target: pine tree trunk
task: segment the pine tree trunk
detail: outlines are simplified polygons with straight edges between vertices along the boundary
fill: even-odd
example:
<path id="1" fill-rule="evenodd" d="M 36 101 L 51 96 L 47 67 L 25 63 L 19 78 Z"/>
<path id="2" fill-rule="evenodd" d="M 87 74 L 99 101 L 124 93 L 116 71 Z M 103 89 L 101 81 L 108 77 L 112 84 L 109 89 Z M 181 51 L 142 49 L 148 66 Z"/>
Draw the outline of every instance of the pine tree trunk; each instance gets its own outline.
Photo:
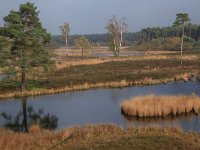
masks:
<path id="1" fill-rule="evenodd" d="M 25 89 L 26 76 L 24 69 L 22 69 L 21 74 L 21 91 L 22 93 L 25 92 L 26 88 Z"/>
<path id="2" fill-rule="evenodd" d="M 66 48 L 67 50 L 68 48 L 68 40 L 66 36 L 65 44 Z M 66 50 L 66 54 L 68 56 L 69 56 L 68 51 Z"/>
<path id="3" fill-rule="evenodd" d="M 181 40 L 181 65 L 182 63 L 182 59 L 183 55 L 182 57 L 183 53 L 183 49 L 184 37 L 184 29 L 185 25 L 183 24 L 182 39 Z"/>
<path id="4" fill-rule="evenodd" d="M 81 48 L 82 52 L 82 60 L 83 58 L 83 48 Z"/>

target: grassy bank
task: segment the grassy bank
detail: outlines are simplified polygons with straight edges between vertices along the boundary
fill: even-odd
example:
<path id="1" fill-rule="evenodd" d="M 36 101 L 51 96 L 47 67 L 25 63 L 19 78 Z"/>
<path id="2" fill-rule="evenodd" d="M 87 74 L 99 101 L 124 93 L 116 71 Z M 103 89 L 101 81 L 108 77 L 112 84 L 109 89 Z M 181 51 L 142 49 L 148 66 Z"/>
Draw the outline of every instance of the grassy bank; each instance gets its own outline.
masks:
<path id="1" fill-rule="evenodd" d="M 128 82 L 132 81 L 133 82 L 143 80 L 147 78 L 157 79 L 157 80 L 161 79 L 170 78 L 176 78 L 176 75 L 195 72 L 197 69 L 197 65 L 195 60 L 189 60 L 182 65 L 180 64 L 180 60 L 167 59 L 165 60 L 138 60 L 124 61 L 120 61 L 114 62 L 116 61 L 106 62 L 101 64 L 91 65 L 83 65 L 73 66 L 68 68 L 64 68 L 56 71 L 49 76 L 48 80 L 49 82 L 45 84 L 46 88 L 50 87 L 57 88 L 61 87 L 64 85 L 81 85 L 85 83 L 92 84 L 98 83 L 115 82 L 125 80 Z"/>
<path id="2" fill-rule="evenodd" d="M 139 85 L 147 85 L 163 83 L 171 82 L 181 80 L 187 81 L 189 77 L 196 74 L 198 69 L 196 59 L 190 59 L 183 61 L 183 65 L 180 64 L 180 60 L 174 58 L 162 59 L 145 59 L 135 60 L 131 57 L 132 60 L 114 61 L 106 62 L 97 64 L 85 65 L 76 65 L 68 66 L 64 68 L 58 69 L 37 80 L 31 79 L 27 80 L 27 91 L 22 94 L 19 92 L 20 88 L 20 82 L 16 79 L 10 80 L 6 80 L 0 83 L 0 99 L 15 97 L 26 96 L 31 96 L 45 94 L 49 94 L 79 90 L 83 90 L 95 88 L 110 87 L 125 87 Z"/>
<path id="3" fill-rule="evenodd" d="M 168 96 L 170 95 L 162 96 L 149 95 L 147 96 L 143 96 L 134 98 L 131 100 L 123 101 L 121 105 L 121 110 L 124 115 L 136 117 L 160 117 L 173 116 L 190 113 L 194 113 L 198 114 L 200 111 L 200 99 L 199 97 L 195 95 L 189 96 L 179 95 L 181 96 Z"/>
<path id="4" fill-rule="evenodd" d="M 87 149 L 99 149 L 97 150 L 106 149 L 117 149 L 121 150 L 128 149 L 133 149 L 137 150 L 146 149 L 150 150 L 159 149 L 161 150 L 170 149 L 174 150 L 179 149 L 186 150 L 188 149 L 193 150 L 200 149 L 200 135 L 197 133 L 184 133 L 181 129 L 177 128 L 173 128 L 167 127 L 162 128 L 157 126 L 151 127 L 132 128 L 124 130 L 120 128 L 113 125 L 98 125 L 96 126 L 89 126 L 68 128 L 58 132 L 43 130 L 36 127 L 32 128 L 29 133 L 15 133 L 11 131 L 4 129 L 0 129 L 0 136 L 1 134 L 0 143 L 0 149 L 4 149 L 9 150 L 13 149 L 18 150 L 45 150 L 49 149 L 62 150 L 66 149 L 70 150 Z"/>

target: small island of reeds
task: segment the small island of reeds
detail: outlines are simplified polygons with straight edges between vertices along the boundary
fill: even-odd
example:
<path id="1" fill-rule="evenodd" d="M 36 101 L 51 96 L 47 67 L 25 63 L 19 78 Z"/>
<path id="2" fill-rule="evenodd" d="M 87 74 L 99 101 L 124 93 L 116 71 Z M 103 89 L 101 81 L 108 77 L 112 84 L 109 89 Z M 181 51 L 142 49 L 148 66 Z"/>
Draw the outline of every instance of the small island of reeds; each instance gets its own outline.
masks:
<path id="1" fill-rule="evenodd" d="M 182 95 L 176 96 L 172 96 L 168 95 L 160 96 L 151 95 L 136 97 L 130 100 L 124 101 L 122 102 L 121 107 L 121 111 L 125 116 L 134 117 L 144 118 L 145 117 L 161 117 L 174 116 L 192 113 L 198 114 L 200 111 L 200 97 L 197 96 L 193 94 L 190 96 Z"/>

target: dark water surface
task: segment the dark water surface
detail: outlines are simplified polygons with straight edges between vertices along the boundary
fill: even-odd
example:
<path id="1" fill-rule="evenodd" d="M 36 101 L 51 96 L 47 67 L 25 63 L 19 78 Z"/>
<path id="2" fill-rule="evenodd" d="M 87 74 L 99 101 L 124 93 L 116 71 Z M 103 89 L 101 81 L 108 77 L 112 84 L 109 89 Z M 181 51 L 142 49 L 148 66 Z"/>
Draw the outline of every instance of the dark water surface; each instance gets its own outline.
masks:
<path id="1" fill-rule="evenodd" d="M 124 117 L 121 113 L 120 107 L 120 103 L 124 100 L 137 96 L 152 94 L 160 95 L 165 94 L 175 95 L 178 94 L 184 94 L 188 95 L 192 93 L 197 93 L 199 95 L 198 91 L 199 87 L 199 81 L 194 82 L 182 82 L 165 84 L 150 86 L 133 87 L 118 89 L 101 89 L 84 91 L 67 93 L 33 97 L 29 97 L 24 100 L 18 99 L 14 100 L 0 101 L 0 113 L 2 114 L 0 117 L 0 125 L 21 124 L 21 122 L 29 123 L 34 122 L 42 122 L 43 126 L 52 126 L 52 129 L 61 129 L 67 127 L 76 125 L 95 124 L 109 123 L 114 124 L 125 127 L 132 126 L 136 126 L 149 125 L 153 124 L 179 126 L 186 131 L 193 131 L 200 132 L 200 115 L 195 115 L 181 116 L 177 118 L 172 118 L 152 120 L 146 120 L 128 119 Z M 26 120 L 22 119 L 24 114 L 28 117 Z"/>
<path id="2" fill-rule="evenodd" d="M 6 77 L 8 76 L 5 74 L 1 74 L 0 72 L 0 81 L 4 79 Z"/>

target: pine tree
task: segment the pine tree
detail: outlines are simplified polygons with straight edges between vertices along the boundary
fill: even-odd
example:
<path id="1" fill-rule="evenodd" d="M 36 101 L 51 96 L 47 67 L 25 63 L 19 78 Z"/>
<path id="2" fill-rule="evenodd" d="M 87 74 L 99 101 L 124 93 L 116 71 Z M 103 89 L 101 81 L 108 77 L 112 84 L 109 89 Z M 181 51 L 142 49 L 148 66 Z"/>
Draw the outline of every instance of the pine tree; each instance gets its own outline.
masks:
<path id="1" fill-rule="evenodd" d="M 49 52 L 45 49 L 45 45 L 50 41 L 50 34 L 43 28 L 38 16 L 39 12 L 37 11 L 37 7 L 33 6 L 35 5 L 29 2 L 25 4 L 21 4 L 18 11 L 10 11 L 10 12 L 4 19 L 5 24 L 3 25 L 5 26 L 0 29 L 0 35 L 10 39 L 12 42 L 11 48 L 9 50 L 7 55 L 4 55 L 2 51 L 0 51 L 0 55 L 5 57 L 0 57 L 2 58 L 0 59 L 5 62 L 9 62 L 9 66 L 7 64 L 7 67 L 11 67 L 15 68 L 19 73 L 21 77 L 21 92 L 24 92 L 26 89 L 26 76 L 29 71 L 34 67 L 46 67 L 51 63 L 50 58 Z"/>
<path id="2" fill-rule="evenodd" d="M 189 15 L 186 13 L 178 13 L 180 14 L 176 14 L 176 19 L 174 23 L 175 26 L 181 26 L 182 28 L 182 36 L 181 40 L 182 38 L 181 43 L 181 65 L 182 63 L 182 53 L 183 49 L 184 37 L 185 33 L 183 32 L 185 32 L 185 28 L 186 24 L 190 21 Z"/>

